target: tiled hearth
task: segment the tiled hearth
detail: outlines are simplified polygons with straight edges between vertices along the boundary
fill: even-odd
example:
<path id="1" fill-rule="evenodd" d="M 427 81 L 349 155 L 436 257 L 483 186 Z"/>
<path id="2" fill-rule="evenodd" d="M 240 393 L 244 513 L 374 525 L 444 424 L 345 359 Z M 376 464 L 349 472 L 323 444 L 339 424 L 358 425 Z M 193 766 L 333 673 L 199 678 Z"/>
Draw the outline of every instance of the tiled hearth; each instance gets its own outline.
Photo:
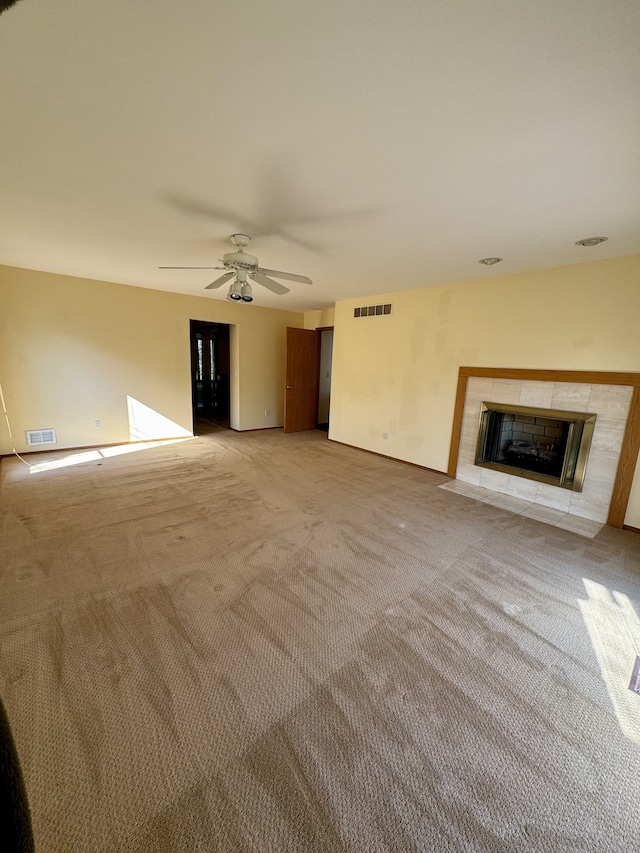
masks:
<path id="1" fill-rule="evenodd" d="M 446 484 L 447 488 L 487 502 L 533 517 L 589 535 L 607 521 L 622 444 L 633 391 L 632 386 L 477 377 L 469 376 L 467 383 L 455 482 Z M 485 401 L 542 408 L 595 413 L 597 417 L 582 492 L 577 492 L 475 465 L 475 460 L 481 405 Z M 595 524 L 579 523 L 582 519 Z"/>
<path id="2" fill-rule="evenodd" d="M 583 518 L 549 507 L 520 499 L 511 495 L 494 491 L 458 480 L 454 480 L 440 485 L 441 488 L 487 504 L 554 526 L 570 531 L 592 539 L 604 527 L 603 523 Z"/>

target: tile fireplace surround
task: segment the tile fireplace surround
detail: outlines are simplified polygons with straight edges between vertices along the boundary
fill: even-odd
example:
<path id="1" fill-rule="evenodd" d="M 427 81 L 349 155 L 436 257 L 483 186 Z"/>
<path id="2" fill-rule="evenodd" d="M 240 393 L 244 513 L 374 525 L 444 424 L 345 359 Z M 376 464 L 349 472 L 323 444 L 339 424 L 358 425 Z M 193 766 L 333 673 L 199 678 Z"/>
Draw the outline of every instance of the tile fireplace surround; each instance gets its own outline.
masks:
<path id="1" fill-rule="evenodd" d="M 597 522 L 622 527 L 640 442 L 640 374 L 634 374 L 478 368 L 461 368 L 448 474 L 460 481 Z M 497 403 L 595 413 L 597 418 L 582 492 L 577 492 L 475 465 L 475 459 L 482 402 Z"/>

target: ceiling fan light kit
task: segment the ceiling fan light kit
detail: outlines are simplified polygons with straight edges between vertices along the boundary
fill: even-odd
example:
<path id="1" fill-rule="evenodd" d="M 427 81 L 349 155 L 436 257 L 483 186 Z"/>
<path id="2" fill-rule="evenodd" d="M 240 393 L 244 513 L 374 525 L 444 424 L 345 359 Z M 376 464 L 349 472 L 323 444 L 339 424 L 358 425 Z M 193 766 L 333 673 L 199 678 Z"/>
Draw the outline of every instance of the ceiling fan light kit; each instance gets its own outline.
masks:
<path id="1" fill-rule="evenodd" d="M 228 293 L 227 298 L 232 301 L 242 301 L 241 284 L 236 280 L 230 285 Z"/>
<path id="2" fill-rule="evenodd" d="M 158 269 L 222 269 L 227 270 L 224 274 L 210 284 L 206 285 L 205 289 L 217 289 L 235 276 L 235 280 L 231 284 L 226 298 L 233 301 L 253 302 L 252 286 L 248 279 L 254 280 L 277 295 L 281 295 L 289 292 L 289 288 L 273 280 L 270 276 L 311 285 L 312 280 L 305 276 L 258 267 L 258 258 L 243 251 L 251 239 L 247 234 L 235 233 L 230 238 L 237 251 L 224 254 L 221 260 L 223 267 L 187 267 L 163 266 Z"/>

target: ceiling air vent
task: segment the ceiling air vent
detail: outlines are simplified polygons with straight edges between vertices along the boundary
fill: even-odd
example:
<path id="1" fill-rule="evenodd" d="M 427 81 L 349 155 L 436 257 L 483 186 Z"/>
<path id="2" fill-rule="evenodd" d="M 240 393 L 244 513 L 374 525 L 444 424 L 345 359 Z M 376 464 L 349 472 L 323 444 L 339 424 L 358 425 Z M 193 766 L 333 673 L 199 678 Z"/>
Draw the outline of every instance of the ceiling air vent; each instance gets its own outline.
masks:
<path id="1" fill-rule="evenodd" d="M 361 317 L 365 317 L 385 315 L 390 315 L 392 306 L 388 303 L 383 305 L 369 306 L 360 307 L 354 309 L 354 318 Z"/>
<path id="2" fill-rule="evenodd" d="M 56 443 L 56 435 L 54 429 L 43 429 L 39 430 L 32 430 L 26 431 L 27 443 L 29 445 L 37 445 L 52 444 Z"/>

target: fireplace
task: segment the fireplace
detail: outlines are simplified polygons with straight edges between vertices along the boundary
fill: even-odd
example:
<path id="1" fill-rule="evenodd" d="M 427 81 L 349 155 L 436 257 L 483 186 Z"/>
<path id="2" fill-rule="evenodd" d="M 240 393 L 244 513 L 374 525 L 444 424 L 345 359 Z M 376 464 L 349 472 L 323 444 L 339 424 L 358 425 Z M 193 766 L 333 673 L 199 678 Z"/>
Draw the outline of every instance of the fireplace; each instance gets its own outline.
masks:
<path id="1" fill-rule="evenodd" d="M 537 408 L 488 402 L 483 402 L 481 406 L 475 464 L 578 492 L 582 491 L 588 456 L 597 415 L 589 413 Z"/>
<path id="2" fill-rule="evenodd" d="M 460 367 L 448 473 L 450 477 L 488 492 L 500 493 L 528 503 L 533 513 L 538 505 L 554 512 L 621 527 L 625 522 L 640 443 L 640 373 L 587 372 L 473 367 Z M 596 416 L 590 448 L 583 447 L 577 468 L 583 468 L 584 477 L 580 492 L 579 480 L 571 487 L 559 487 L 558 478 L 540 481 L 544 474 L 527 477 L 523 469 L 502 464 L 498 470 L 493 470 L 486 464 L 475 464 L 482 410 L 490 408 L 517 413 L 515 406 L 527 408 L 532 414 L 551 419 L 568 411 L 570 419 Z"/>

